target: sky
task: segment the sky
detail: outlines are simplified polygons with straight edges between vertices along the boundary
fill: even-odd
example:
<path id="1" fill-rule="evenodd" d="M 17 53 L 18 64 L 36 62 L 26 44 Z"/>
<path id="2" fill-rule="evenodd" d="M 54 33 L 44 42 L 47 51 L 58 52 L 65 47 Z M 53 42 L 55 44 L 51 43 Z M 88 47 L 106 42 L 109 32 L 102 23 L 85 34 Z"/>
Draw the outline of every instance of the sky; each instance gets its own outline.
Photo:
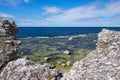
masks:
<path id="1" fill-rule="evenodd" d="M 14 20 L 18 26 L 19 27 L 87 27 L 95 27 L 114 27 L 112 26 L 120 27 L 120 0 L 0 0 L 0 17 L 10 20 Z"/>

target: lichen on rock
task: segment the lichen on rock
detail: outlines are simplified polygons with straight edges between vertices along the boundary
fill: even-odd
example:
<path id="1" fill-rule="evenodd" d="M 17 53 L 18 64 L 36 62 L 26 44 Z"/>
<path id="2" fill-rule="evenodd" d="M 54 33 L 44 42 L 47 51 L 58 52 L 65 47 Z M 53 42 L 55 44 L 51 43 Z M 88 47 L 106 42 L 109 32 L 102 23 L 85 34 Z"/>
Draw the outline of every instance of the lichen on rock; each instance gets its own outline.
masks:
<path id="1" fill-rule="evenodd" d="M 89 54 L 83 59 L 80 61 L 75 62 L 71 70 L 67 73 L 65 73 L 63 78 L 61 79 L 64 80 L 119 80 L 120 78 L 120 32 L 108 30 L 107 29 L 103 29 L 98 35 L 98 40 L 96 49 Z"/>
<path id="2" fill-rule="evenodd" d="M 7 65 L 3 70 L 0 75 L 0 80 L 60 80 L 61 75 L 62 76 L 60 72 L 59 71 L 55 69 L 50 69 L 52 68 L 45 66 L 47 65 L 34 64 L 32 61 L 23 59 L 21 58 L 22 59 L 18 59 L 14 61 L 9 62 Z"/>

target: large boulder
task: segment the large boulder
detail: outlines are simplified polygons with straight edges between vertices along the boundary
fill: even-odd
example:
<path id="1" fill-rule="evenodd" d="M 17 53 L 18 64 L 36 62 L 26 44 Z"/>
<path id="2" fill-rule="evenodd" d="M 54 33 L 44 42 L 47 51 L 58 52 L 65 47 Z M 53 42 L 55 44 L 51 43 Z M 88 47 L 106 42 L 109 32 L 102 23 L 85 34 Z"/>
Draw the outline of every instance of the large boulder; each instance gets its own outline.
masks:
<path id="1" fill-rule="evenodd" d="M 20 58 L 22 59 L 18 59 L 14 61 L 9 62 L 5 68 L 3 70 L 0 75 L 0 80 L 60 80 L 60 77 L 62 77 L 61 73 L 57 70 L 55 69 L 50 68 L 50 67 L 45 65 L 35 64 L 31 61 L 27 60 Z"/>
<path id="2" fill-rule="evenodd" d="M 96 49 L 89 54 L 83 59 L 80 61 L 75 62 L 71 70 L 67 73 L 65 73 L 63 78 L 61 79 L 64 80 L 120 80 L 120 32 L 107 30 L 105 29 L 103 29 L 102 32 L 99 33 L 98 36 L 97 46 Z"/>
<path id="3" fill-rule="evenodd" d="M 16 34 L 18 30 L 17 26 L 16 26 L 14 21 L 9 22 L 8 20 L 3 20 L 5 19 L 0 18 L 0 72 L 4 66 L 10 61 L 15 59 L 16 58 L 16 54 L 18 49 L 18 47 L 21 42 L 22 41 L 16 40 L 15 35 Z"/>

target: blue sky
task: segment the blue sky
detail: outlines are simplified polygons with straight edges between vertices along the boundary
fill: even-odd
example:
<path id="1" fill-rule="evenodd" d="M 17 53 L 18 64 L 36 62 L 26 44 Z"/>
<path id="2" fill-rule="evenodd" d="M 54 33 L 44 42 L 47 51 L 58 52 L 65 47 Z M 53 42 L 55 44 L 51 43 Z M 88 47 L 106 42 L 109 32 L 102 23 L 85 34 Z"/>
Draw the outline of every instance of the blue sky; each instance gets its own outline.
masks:
<path id="1" fill-rule="evenodd" d="M 54 27 L 61 26 L 95 26 L 99 27 L 104 26 L 110 27 L 108 26 L 120 26 L 120 0 L 0 0 L 0 17 L 11 20 L 14 20 L 19 27 L 24 27 L 24 26 L 28 27 L 33 26 L 39 26 L 37 27 L 44 26 L 56 26 Z"/>

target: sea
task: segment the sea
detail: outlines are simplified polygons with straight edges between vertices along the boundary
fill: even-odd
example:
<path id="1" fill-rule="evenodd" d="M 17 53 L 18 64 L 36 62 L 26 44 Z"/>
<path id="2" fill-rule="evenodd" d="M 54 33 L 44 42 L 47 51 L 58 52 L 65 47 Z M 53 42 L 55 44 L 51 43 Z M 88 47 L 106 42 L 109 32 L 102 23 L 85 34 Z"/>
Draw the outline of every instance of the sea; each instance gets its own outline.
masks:
<path id="1" fill-rule="evenodd" d="M 120 31 L 120 27 L 19 27 L 19 30 L 16 36 L 18 38 L 33 38 L 37 37 L 41 38 L 45 37 L 43 38 L 47 37 L 45 38 L 49 37 L 62 36 L 69 36 L 73 35 L 86 34 L 99 33 L 102 29 L 106 29 Z"/>

